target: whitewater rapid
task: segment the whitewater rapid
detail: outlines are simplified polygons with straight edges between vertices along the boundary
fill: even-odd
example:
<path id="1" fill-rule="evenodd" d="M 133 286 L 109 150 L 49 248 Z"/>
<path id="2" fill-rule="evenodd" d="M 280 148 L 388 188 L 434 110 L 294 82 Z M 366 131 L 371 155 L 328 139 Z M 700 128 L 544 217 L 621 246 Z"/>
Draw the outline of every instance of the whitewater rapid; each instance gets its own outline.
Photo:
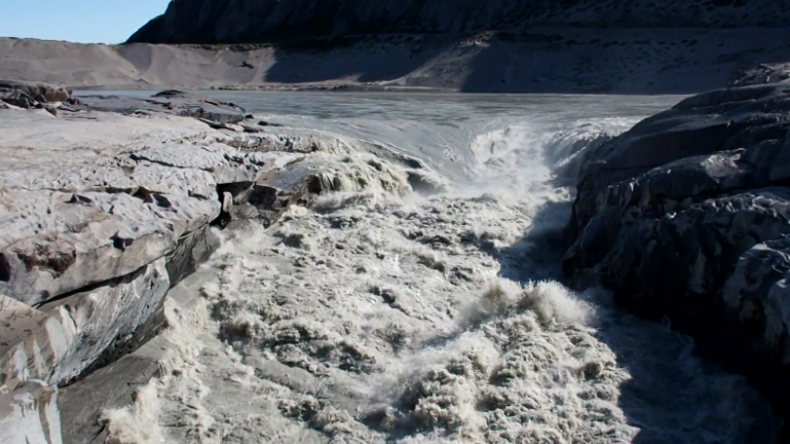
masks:
<path id="1" fill-rule="evenodd" d="M 628 129 L 640 118 L 671 106 L 678 98 L 481 96 L 230 93 L 220 97 L 243 105 L 268 122 L 343 139 L 350 152 L 327 153 L 319 160 L 352 166 L 334 173 L 337 192 L 321 196 L 311 208 L 292 207 L 279 223 L 266 231 L 254 223 L 222 234 L 223 245 L 207 265 L 183 284 L 200 297 L 188 304 L 172 299 L 166 303 L 170 359 L 162 363 L 163 375 L 138 391 L 133 407 L 104 413 L 112 436 L 118 443 L 546 443 L 770 443 L 774 427 L 768 406 L 743 381 L 693 357 L 693 342 L 662 325 L 643 322 L 613 308 L 603 290 L 575 294 L 560 284 L 561 230 L 569 215 L 576 152 Z"/>

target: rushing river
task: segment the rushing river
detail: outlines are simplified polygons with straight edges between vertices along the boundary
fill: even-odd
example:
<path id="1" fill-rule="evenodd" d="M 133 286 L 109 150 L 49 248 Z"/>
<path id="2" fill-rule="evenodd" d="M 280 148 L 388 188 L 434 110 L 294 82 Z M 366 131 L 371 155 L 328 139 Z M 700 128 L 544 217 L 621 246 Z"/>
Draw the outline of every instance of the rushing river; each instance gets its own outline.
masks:
<path id="1" fill-rule="evenodd" d="M 613 308 L 602 290 L 575 294 L 560 284 L 561 230 L 568 217 L 573 190 L 555 172 L 573 172 L 573 153 L 588 143 L 625 131 L 640 119 L 674 105 L 679 97 L 535 96 L 211 92 L 215 97 L 237 103 L 267 122 L 341 138 L 354 150 L 335 160 L 372 164 L 366 190 L 323 195 L 312 208 L 291 208 L 282 223 L 266 231 L 255 225 L 224 234 L 224 245 L 203 271 L 200 304 L 189 309 L 168 303 L 174 359 L 163 376 L 141 390 L 134 407 L 108 414 L 120 441 L 144 443 L 526 443 L 555 444 L 619 443 L 714 444 L 771 443 L 773 426 L 769 409 L 744 381 L 694 357 L 692 342 L 661 325 L 644 322 Z M 396 178 L 401 170 L 423 169 L 429 194 L 394 193 L 382 171 Z"/>

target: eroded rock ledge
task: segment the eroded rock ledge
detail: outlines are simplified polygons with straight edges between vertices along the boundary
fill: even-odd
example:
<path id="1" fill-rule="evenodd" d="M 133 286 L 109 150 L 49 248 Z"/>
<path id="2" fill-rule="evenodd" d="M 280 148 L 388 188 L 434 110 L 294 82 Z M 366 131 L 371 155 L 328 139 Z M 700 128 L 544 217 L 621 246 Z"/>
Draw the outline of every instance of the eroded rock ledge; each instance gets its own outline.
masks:
<path id="1" fill-rule="evenodd" d="M 99 411 L 128 402 L 133 389 L 156 372 L 157 360 L 120 360 L 156 335 L 164 325 L 163 305 L 170 289 L 195 270 L 219 245 L 213 230 L 241 219 L 255 219 L 266 225 L 274 223 L 291 203 L 306 202 L 323 191 L 345 187 L 342 178 L 354 177 L 356 168 L 376 168 L 372 165 L 331 160 L 349 151 L 342 140 L 312 138 L 279 127 L 277 135 L 246 124 L 246 111 L 234 105 L 170 91 L 147 100 L 93 97 L 82 101 L 38 95 L 41 105 L 18 111 L 14 105 L 0 111 L 0 297 L 0 442 L 70 443 L 93 442 L 100 433 Z M 45 105 L 57 111 L 35 111 Z M 90 384 L 80 384 L 88 376 Z"/>
<path id="2" fill-rule="evenodd" d="M 671 109 L 646 119 L 618 138 L 580 153 L 578 192 L 566 231 L 568 246 L 563 265 L 566 273 L 580 286 L 599 283 L 611 289 L 620 305 L 652 319 L 668 318 L 674 327 L 693 336 L 701 351 L 731 370 L 744 374 L 774 405 L 781 416 L 787 417 L 790 406 L 790 311 L 790 273 L 790 84 L 783 82 L 713 91 L 686 99 Z"/>

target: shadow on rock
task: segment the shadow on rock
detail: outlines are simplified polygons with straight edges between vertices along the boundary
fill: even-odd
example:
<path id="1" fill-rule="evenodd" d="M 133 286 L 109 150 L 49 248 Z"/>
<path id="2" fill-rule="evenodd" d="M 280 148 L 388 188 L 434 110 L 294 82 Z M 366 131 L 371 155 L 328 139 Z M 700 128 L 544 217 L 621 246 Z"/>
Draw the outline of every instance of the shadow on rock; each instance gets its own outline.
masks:
<path id="1" fill-rule="evenodd" d="M 741 84 L 761 80 L 768 74 L 738 70 L 744 66 L 753 66 L 759 63 L 782 64 L 787 60 L 786 49 L 776 43 L 768 33 L 750 35 L 747 43 L 744 35 L 676 28 L 669 32 L 665 30 L 628 30 L 627 27 L 606 32 L 596 29 L 514 29 L 472 37 L 463 51 L 476 51 L 472 58 L 464 59 L 465 74 L 459 91 L 473 93 L 537 93 L 630 94 L 693 94 L 737 83 Z M 660 42 L 660 45 L 646 45 L 647 42 Z M 744 46 L 743 53 L 732 50 Z"/>
<path id="2" fill-rule="evenodd" d="M 596 307 L 596 315 L 591 325 L 595 330 L 594 336 L 615 355 L 616 368 L 625 370 L 630 377 L 617 386 L 617 392 L 611 393 L 604 389 L 607 385 L 594 383 L 596 378 L 602 377 L 602 364 L 593 360 L 589 372 L 585 369 L 585 378 L 596 388 L 595 395 L 602 403 L 615 399 L 629 426 L 640 429 L 629 442 L 636 444 L 696 444 L 702 442 L 733 443 L 774 443 L 776 430 L 770 406 L 754 391 L 743 377 L 727 373 L 716 365 L 697 358 L 692 338 L 671 330 L 667 323 L 649 322 L 616 307 L 610 293 L 602 290 L 588 290 L 578 295 Z M 566 244 L 561 229 L 571 210 L 569 203 L 553 202 L 545 205 L 534 215 L 532 227 L 518 241 L 503 249 L 481 248 L 501 263 L 500 276 L 522 284 L 542 280 L 555 280 L 570 285 L 560 268 Z M 587 280 L 586 287 L 595 287 L 596 281 Z"/>
<path id="3" fill-rule="evenodd" d="M 364 37 L 343 37 L 331 41 L 324 39 L 303 40 L 299 42 L 278 44 L 275 57 L 276 62 L 264 75 L 262 82 L 290 84 L 336 81 L 340 82 L 352 78 L 361 83 L 392 81 L 413 73 L 449 49 L 453 42 L 448 39 L 426 38 L 420 35 L 398 35 L 390 38 Z"/>

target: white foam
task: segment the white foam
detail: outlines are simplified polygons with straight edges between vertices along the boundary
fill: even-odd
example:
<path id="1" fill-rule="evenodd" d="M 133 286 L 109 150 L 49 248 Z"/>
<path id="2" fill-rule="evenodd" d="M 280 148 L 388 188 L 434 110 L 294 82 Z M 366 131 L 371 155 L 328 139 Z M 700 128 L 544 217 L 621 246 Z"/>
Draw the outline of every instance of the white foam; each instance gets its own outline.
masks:
<path id="1" fill-rule="evenodd" d="M 407 184 L 408 168 L 382 161 L 384 168 L 365 169 L 366 156 L 348 155 L 349 172 L 365 171 L 365 188 L 355 180 L 320 198 L 313 208 L 292 207 L 278 225 L 266 231 L 254 224 L 223 236 L 223 245 L 209 263 L 217 277 L 203 288 L 204 303 L 190 316 L 169 311 L 173 350 L 168 369 L 144 394 L 156 395 L 108 419 L 131 442 L 145 442 L 135 427 L 158 418 L 162 435 L 149 435 L 177 442 L 220 443 L 346 442 L 351 443 L 632 443 L 638 437 L 676 443 L 723 442 L 762 442 L 748 433 L 752 426 L 764 431 L 767 415 L 763 402 L 740 379 L 701 365 L 687 353 L 688 341 L 664 329 L 616 312 L 596 293 L 577 295 L 558 283 L 560 251 L 552 237 L 567 219 L 569 190 L 553 186 L 548 149 L 570 157 L 595 133 L 620 131 L 626 127 L 620 120 L 592 125 L 572 123 L 557 136 L 553 129 L 538 131 L 528 124 L 491 129 L 469 144 L 478 162 L 468 180 L 428 198 L 382 184 Z"/>
<path id="2" fill-rule="evenodd" d="M 584 324 L 593 316 L 592 307 L 572 294 L 567 288 L 555 281 L 543 281 L 545 282 L 530 283 L 524 289 L 519 305 L 534 312 L 542 322 L 550 324 L 570 325 L 575 324 Z"/>
<path id="3" fill-rule="evenodd" d="M 102 416 L 102 420 L 107 422 L 110 442 L 117 444 L 158 444 L 164 442 L 158 422 L 159 404 L 157 384 L 153 381 L 135 391 L 133 404 L 125 408 L 106 411 Z"/>

